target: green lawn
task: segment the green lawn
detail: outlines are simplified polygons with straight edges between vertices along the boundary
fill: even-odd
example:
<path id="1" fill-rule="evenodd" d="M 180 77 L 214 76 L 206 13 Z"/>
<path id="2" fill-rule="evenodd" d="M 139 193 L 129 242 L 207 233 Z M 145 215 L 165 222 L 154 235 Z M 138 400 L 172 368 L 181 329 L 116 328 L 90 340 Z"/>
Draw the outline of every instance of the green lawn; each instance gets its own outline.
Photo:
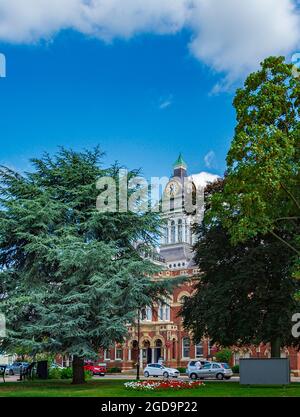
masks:
<path id="1" fill-rule="evenodd" d="M 261 387 L 242 387 L 236 382 L 206 382 L 204 387 L 190 390 L 172 391 L 168 391 L 153 393 L 136 392 L 127 390 L 123 385 L 125 381 L 117 380 L 111 380 L 91 381 L 81 386 L 72 386 L 70 381 L 51 381 L 42 382 L 38 381 L 28 382 L 7 382 L 6 384 L 0 383 L 0 397 L 111 397 L 124 397 L 128 396 L 141 397 L 171 397 L 182 396 L 186 397 L 190 396 L 205 397 L 255 397 L 259 396 L 270 397 L 300 397 L 300 383 L 294 383 L 287 387 L 269 387 L 265 386 Z"/>

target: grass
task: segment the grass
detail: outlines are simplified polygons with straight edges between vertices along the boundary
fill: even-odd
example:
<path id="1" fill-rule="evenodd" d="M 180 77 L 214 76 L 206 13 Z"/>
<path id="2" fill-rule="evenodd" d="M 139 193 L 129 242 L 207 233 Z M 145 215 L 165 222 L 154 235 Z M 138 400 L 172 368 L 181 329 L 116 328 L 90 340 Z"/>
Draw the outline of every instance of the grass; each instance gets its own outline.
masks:
<path id="1" fill-rule="evenodd" d="M 124 387 L 124 380 L 112 380 L 90 381 L 84 385 L 76 386 L 71 385 L 70 380 L 49 380 L 51 381 L 7 382 L 6 384 L 0 383 L 0 397 L 178 397 L 252 397 L 300 397 L 300 383 L 294 383 L 289 386 L 284 387 L 280 386 L 262 386 L 244 387 L 240 386 L 238 382 L 213 382 L 209 381 L 205 382 L 205 387 L 201 387 L 196 389 L 175 391 L 170 390 L 156 393 L 150 393 L 130 391 Z"/>

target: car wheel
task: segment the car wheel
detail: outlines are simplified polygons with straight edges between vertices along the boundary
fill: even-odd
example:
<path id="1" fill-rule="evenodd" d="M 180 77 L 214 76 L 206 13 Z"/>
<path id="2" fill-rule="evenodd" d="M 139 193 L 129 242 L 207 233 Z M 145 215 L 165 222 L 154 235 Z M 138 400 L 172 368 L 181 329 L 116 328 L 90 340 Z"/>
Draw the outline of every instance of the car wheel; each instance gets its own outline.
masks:
<path id="1" fill-rule="evenodd" d="M 196 373 L 192 373 L 190 376 L 190 377 L 192 380 L 196 380 L 198 378 Z"/>
<path id="2" fill-rule="evenodd" d="M 168 372 L 164 372 L 163 375 L 164 378 L 169 378 L 169 376 Z"/>
<path id="3" fill-rule="evenodd" d="M 144 375 L 147 379 L 149 377 L 149 373 L 150 372 L 146 371 L 145 370 Z"/>
<path id="4" fill-rule="evenodd" d="M 13 370 L 9 370 L 9 374 L 10 376 L 14 375 L 14 374 Z"/>
<path id="5" fill-rule="evenodd" d="M 216 375 L 216 378 L 219 380 L 223 380 L 224 376 L 222 373 L 220 373 Z"/>

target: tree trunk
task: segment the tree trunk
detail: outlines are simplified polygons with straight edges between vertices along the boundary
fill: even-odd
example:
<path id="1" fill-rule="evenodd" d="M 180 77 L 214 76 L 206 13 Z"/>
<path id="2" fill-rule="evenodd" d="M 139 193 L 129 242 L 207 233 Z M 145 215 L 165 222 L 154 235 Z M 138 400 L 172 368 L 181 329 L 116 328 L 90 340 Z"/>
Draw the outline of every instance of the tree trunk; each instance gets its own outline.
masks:
<path id="1" fill-rule="evenodd" d="M 275 338 L 271 341 L 271 358 L 280 358 L 281 356 L 281 341 L 279 337 Z"/>
<path id="2" fill-rule="evenodd" d="M 73 370 L 73 379 L 72 384 L 81 384 L 85 383 L 84 370 L 84 359 L 83 357 L 79 357 L 75 355 L 73 358 L 72 368 Z"/>

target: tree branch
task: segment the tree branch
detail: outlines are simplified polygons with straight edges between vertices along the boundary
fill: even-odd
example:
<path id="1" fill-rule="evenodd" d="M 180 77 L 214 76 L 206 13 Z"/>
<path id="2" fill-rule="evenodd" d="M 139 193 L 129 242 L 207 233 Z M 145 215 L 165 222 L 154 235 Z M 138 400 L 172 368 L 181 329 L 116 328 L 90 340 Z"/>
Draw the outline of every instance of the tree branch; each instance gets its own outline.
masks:
<path id="1" fill-rule="evenodd" d="M 294 202 L 300 211 L 300 204 L 290 191 L 284 186 L 282 182 L 280 182 L 280 184 L 283 189 L 290 197 Z"/>
<path id="2" fill-rule="evenodd" d="M 299 256 L 300 256 L 300 252 L 286 241 L 283 239 L 273 231 L 270 231 L 271 234 L 280 241 L 288 247 Z"/>

